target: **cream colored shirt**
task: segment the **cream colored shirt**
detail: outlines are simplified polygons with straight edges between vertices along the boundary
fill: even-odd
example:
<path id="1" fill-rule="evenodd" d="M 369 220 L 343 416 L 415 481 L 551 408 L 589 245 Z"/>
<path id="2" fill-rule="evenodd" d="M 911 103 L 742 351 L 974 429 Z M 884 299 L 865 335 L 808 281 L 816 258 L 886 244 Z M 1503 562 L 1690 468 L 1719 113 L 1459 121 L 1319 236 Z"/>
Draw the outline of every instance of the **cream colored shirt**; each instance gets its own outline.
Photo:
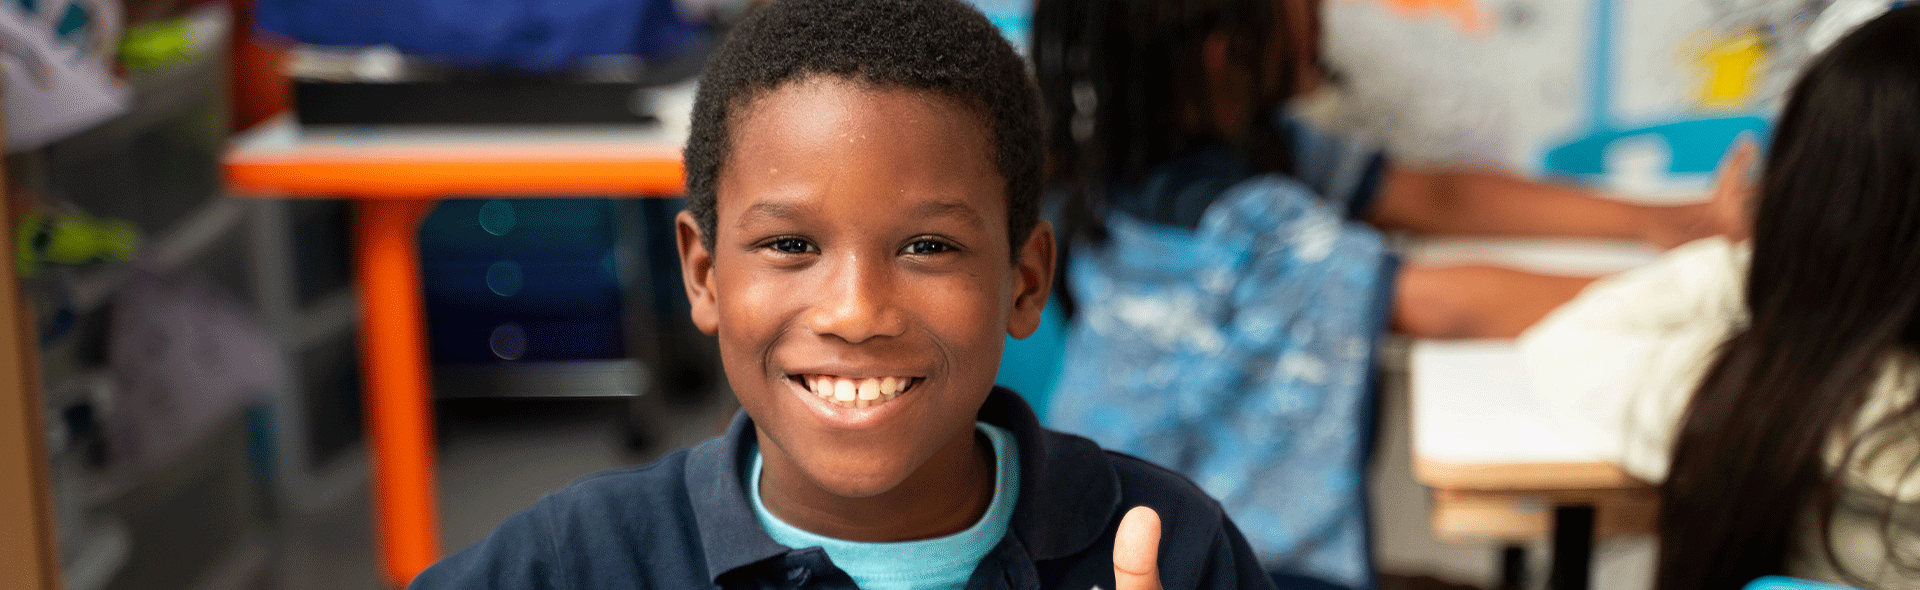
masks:
<path id="1" fill-rule="evenodd" d="M 1748 245 L 1711 237 L 1676 248 L 1652 264 L 1597 281 L 1518 339 L 1530 386 L 1548 420 L 1559 432 L 1601 451 L 1635 477 L 1654 483 L 1665 479 L 1673 439 L 1688 402 L 1724 339 L 1749 320 L 1743 302 L 1744 281 L 1752 253 Z M 1909 464 L 1920 460 L 1920 423 L 1874 434 L 1848 470 L 1850 499 L 1836 517 L 1832 533 L 1842 563 L 1880 588 L 1920 588 L 1920 572 L 1897 570 L 1889 561 L 1897 559 L 1920 567 L 1920 477 L 1903 477 Z M 1855 426 L 1861 429 L 1911 401 L 1919 384 L 1914 355 L 1904 354 L 1888 362 Z M 1845 582 L 1825 559 L 1812 523 L 1789 564 L 1790 573 L 1810 579 Z M 1898 499 L 1891 548 L 1879 529 L 1887 497 Z M 1849 435 L 1829 449 L 1830 462 L 1838 463 Z"/>

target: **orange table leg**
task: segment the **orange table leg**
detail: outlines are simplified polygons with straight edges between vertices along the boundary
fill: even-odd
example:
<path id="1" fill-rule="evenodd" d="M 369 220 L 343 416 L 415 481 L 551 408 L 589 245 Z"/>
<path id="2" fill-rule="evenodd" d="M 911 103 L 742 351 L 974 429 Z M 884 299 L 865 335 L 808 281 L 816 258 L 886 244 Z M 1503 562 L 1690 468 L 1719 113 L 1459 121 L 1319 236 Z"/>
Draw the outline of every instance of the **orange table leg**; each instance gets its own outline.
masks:
<path id="1" fill-rule="evenodd" d="M 439 557 L 432 408 L 425 343 L 424 307 L 417 242 L 417 225 L 434 202 L 430 200 L 358 200 L 353 223 L 356 276 L 361 308 L 363 395 L 370 447 L 379 557 L 385 579 L 391 587 L 400 588 Z"/>

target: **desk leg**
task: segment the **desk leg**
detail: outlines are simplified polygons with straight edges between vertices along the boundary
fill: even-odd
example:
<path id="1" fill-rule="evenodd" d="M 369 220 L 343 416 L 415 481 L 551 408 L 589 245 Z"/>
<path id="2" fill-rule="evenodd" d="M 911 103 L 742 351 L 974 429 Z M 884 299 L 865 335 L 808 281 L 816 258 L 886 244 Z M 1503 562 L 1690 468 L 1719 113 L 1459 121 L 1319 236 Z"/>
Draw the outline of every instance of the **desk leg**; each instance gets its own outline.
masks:
<path id="1" fill-rule="evenodd" d="M 1519 545 L 1510 545 L 1502 548 L 1500 561 L 1501 571 L 1500 584 L 1497 590 L 1524 590 L 1528 589 L 1527 580 L 1527 550 L 1525 546 Z"/>
<path id="2" fill-rule="evenodd" d="M 432 410 L 424 332 L 424 309 L 417 240 L 417 227 L 432 200 L 368 200 L 358 202 L 354 217 L 355 269 L 361 308 L 363 394 L 368 431 L 380 563 L 387 584 L 401 588 L 439 556 Z"/>
<path id="3" fill-rule="evenodd" d="M 1588 590 L 1590 586 L 1594 540 L 1595 510 L 1594 506 L 1559 506 L 1554 509 L 1553 520 L 1552 566 L 1550 571 L 1549 588 L 1553 590 Z"/>

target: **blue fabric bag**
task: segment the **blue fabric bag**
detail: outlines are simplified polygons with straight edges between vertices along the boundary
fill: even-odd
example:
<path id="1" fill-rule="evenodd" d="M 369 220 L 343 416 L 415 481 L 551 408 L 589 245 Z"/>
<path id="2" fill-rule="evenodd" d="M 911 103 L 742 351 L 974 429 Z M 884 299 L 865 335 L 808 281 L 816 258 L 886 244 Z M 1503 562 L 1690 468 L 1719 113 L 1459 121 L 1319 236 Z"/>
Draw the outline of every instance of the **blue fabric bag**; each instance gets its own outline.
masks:
<path id="1" fill-rule="evenodd" d="M 1368 541 L 1364 470 L 1371 433 L 1373 350 L 1384 326 L 1394 263 L 1378 232 L 1345 218 L 1301 183 L 1266 174 L 1235 184 L 1210 205 L 1194 230 L 1145 222 L 1120 213 L 1108 214 L 1109 243 L 1077 254 L 1068 271 L 1081 310 L 1067 330 L 1065 363 L 1052 397 L 1051 426 L 1094 439 L 1106 448 L 1142 457 L 1182 472 L 1221 501 L 1268 569 L 1307 575 L 1352 589 L 1373 587 Z"/>
<path id="2" fill-rule="evenodd" d="M 684 48 L 699 37 L 700 27 L 679 16 L 671 0 L 258 0 L 257 25 L 266 31 L 285 35 L 303 43 L 340 46 L 393 45 L 403 53 L 434 57 L 455 65 L 549 72 L 573 66 L 586 57 L 610 55 L 662 56 Z"/>

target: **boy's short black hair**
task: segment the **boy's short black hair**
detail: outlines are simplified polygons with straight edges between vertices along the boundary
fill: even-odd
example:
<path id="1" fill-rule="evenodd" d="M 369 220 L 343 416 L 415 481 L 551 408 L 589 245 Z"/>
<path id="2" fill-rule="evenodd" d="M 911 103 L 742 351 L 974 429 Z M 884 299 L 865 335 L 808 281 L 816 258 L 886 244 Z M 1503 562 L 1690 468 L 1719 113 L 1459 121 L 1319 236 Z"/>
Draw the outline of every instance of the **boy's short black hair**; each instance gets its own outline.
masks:
<path id="1" fill-rule="evenodd" d="M 764 94 L 787 83 L 825 74 L 881 88 L 900 88 L 932 92 L 972 109 L 990 127 L 996 167 L 1005 180 L 1010 237 L 1016 262 L 1027 237 L 1038 220 L 1042 157 L 1037 93 L 1023 59 L 980 12 L 958 0 L 775 0 L 751 13 L 729 35 L 711 59 L 697 91 L 690 134 L 684 153 L 688 205 L 709 249 L 713 249 L 717 180 L 731 152 L 731 127 L 737 113 Z"/>

